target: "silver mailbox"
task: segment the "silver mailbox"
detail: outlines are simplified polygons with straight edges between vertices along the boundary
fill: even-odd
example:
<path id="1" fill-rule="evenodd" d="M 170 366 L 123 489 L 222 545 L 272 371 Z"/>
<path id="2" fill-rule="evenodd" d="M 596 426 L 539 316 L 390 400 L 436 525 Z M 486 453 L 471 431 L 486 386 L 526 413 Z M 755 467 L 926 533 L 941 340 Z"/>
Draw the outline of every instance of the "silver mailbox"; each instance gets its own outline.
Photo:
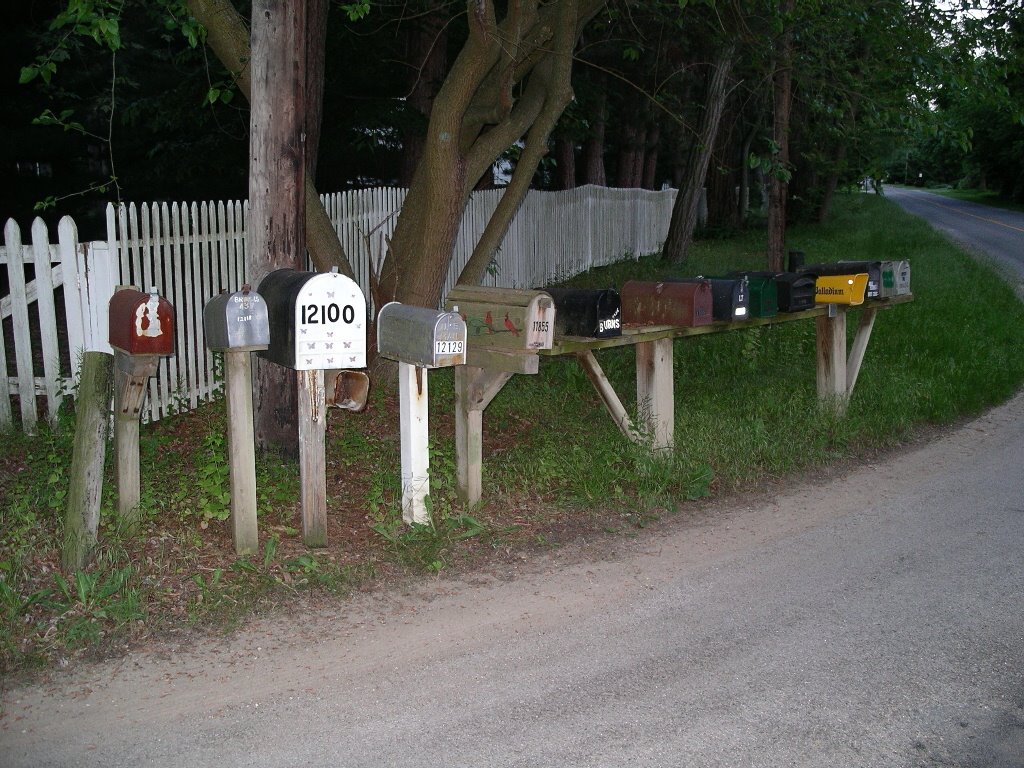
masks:
<path id="1" fill-rule="evenodd" d="M 268 349 L 270 341 L 270 329 L 267 305 L 263 298 L 246 283 L 240 291 L 232 293 L 224 292 L 212 298 L 203 309 L 204 329 L 208 348 L 214 351 L 251 351 Z"/>
<path id="2" fill-rule="evenodd" d="M 452 311 L 445 312 L 391 301 L 380 309 L 377 322 L 377 338 L 378 350 L 381 355 L 406 363 L 428 368 L 446 367 L 466 364 L 467 325 L 456 308 Z"/>

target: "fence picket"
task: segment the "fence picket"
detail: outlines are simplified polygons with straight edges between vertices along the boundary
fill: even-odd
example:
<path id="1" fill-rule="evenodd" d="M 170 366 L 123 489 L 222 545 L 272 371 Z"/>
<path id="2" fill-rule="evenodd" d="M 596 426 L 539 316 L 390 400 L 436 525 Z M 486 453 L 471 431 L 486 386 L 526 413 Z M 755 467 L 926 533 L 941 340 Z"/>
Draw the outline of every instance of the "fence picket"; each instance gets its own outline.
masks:
<path id="1" fill-rule="evenodd" d="M 60 403 L 61 381 L 60 350 L 57 327 L 52 266 L 53 257 L 57 254 L 51 255 L 48 230 L 42 219 L 37 217 L 31 227 L 35 268 L 36 303 L 44 377 L 43 390 L 46 396 L 47 417 L 51 424 L 55 423 Z"/>
<path id="2" fill-rule="evenodd" d="M 16 382 L 23 428 L 27 434 L 35 434 L 37 419 L 34 376 L 31 343 L 31 329 L 29 319 L 24 260 L 25 256 L 20 229 L 13 220 L 9 220 L 5 228 L 5 240 L 8 256 L 8 274 L 11 302 L 11 317 L 13 325 L 16 369 Z"/>

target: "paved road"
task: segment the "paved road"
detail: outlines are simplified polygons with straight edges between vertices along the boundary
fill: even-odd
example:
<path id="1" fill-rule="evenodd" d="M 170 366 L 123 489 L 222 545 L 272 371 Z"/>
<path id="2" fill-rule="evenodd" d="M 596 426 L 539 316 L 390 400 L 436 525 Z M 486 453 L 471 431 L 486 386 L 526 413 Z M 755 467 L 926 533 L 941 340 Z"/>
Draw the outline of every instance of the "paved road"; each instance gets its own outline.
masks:
<path id="1" fill-rule="evenodd" d="M 525 566 L 517 578 L 479 577 L 471 583 L 431 581 L 411 594 L 360 598 L 336 611 L 286 624 L 261 623 L 230 640 L 201 640 L 187 649 L 153 650 L 84 670 L 35 689 L 5 692 L 0 732 L 0 764 L 7 766 L 306 766 L 587 767 L 782 766 L 1018 768 L 1024 764 L 1024 477 L 1024 395 L 947 437 L 881 464 L 773 496 L 713 505 L 702 515 L 644 535 L 613 561 L 567 564 L 564 553 Z"/>
<path id="2" fill-rule="evenodd" d="M 914 188 L 886 186 L 885 195 L 909 212 L 924 219 L 955 241 L 974 253 L 992 261 L 1015 288 L 1019 296 L 1024 297 L 1024 212 L 1009 211 L 945 197 Z"/>

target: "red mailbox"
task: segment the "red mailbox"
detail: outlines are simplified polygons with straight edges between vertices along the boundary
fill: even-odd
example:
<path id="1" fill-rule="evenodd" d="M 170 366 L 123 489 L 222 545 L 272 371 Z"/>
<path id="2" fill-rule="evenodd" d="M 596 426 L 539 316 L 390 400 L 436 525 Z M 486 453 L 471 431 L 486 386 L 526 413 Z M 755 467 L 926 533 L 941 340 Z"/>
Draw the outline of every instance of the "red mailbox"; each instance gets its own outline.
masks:
<path id="1" fill-rule="evenodd" d="M 109 303 L 109 343 L 115 349 L 128 355 L 167 356 L 174 354 L 174 313 L 171 303 L 158 295 L 155 288 L 148 293 L 132 289 L 123 289 L 115 292 Z"/>

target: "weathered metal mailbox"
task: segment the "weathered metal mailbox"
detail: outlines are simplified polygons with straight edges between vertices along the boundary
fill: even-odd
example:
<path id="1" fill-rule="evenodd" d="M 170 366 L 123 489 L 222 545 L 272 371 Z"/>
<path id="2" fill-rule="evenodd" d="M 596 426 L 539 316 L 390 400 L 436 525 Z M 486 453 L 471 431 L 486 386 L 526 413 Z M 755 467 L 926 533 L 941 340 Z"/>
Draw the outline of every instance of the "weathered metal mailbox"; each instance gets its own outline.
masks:
<path id="1" fill-rule="evenodd" d="M 424 368 L 435 368 L 466 364 L 467 326 L 456 306 L 450 313 L 396 302 L 390 302 L 381 307 L 377 321 L 377 342 L 380 355 Z"/>
<path id="2" fill-rule="evenodd" d="M 656 282 L 631 280 L 624 284 L 620 293 L 621 298 L 623 323 L 628 326 L 661 325 L 692 327 L 707 325 L 713 321 L 713 303 L 711 285 L 706 279 L 693 282 Z"/>
<path id="3" fill-rule="evenodd" d="M 670 278 L 670 282 L 695 282 L 706 281 L 711 285 L 712 301 L 713 320 L 731 322 L 745 320 L 750 317 L 749 301 L 750 297 L 748 280 L 745 276 L 720 278 L 716 277 L 676 278 Z"/>
<path id="4" fill-rule="evenodd" d="M 270 331 L 269 347 L 257 353 L 262 357 L 283 366 L 297 370 L 321 370 L 347 368 L 363 368 L 366 364 L 366 301 L 358 285 L 351 279 L 337 272 L 319 273 L 282 269 L 267 274 L 259 284 L 258 292 L 266 302 Z"/>
<path id="5" fill-rule="evenodd" d="M 174 355 L 174 313 L 172 305 L 152 288 L 148 294 L 130 287 L 115 291 L 108 305 L 108 341 L 118 354 L 114 356 L 119 368 L 131 376 L 154 376 L 160 356 Z"/>
<path id="6" fill-rule="evenodd" d="M 459 313 L 466 322 L 468 344 L 515 350 L 531 350 L 550 349 L 553 344 L 556 311 L 554 301 L 549 293 L 542 291 L 518 289 L 492 288 L 480 286 L 455 286 L 447 296 L 445 306 L 450 312 L 458 305 Z"/>
<path id="7" fill-rule="evenodd" d="M 611 289 L 577 289 L 555 288 L 548 290 L 555 303 L 556 314 L 555 335 L 597 338 L 621 336 L 621 300 L 618 292 Z"/>
<path id="8" fill-rule="evenodd" d="M 227 351 L 248 352 L 267 349 L 270 342 L 270 328 L 267 305 L 263 298 L 246 283 L 240 291 L 232 293 L 225 291 L 212 298 L 204 307 L 203 319 L 207 347 L 214 351 Z"/>
<path id="9" fill-rule="evenodd" d="M 903 260 L 882 262 L 881 295 L 884 298 L 910 293 L 910 266 L 908 261 Z"/>

